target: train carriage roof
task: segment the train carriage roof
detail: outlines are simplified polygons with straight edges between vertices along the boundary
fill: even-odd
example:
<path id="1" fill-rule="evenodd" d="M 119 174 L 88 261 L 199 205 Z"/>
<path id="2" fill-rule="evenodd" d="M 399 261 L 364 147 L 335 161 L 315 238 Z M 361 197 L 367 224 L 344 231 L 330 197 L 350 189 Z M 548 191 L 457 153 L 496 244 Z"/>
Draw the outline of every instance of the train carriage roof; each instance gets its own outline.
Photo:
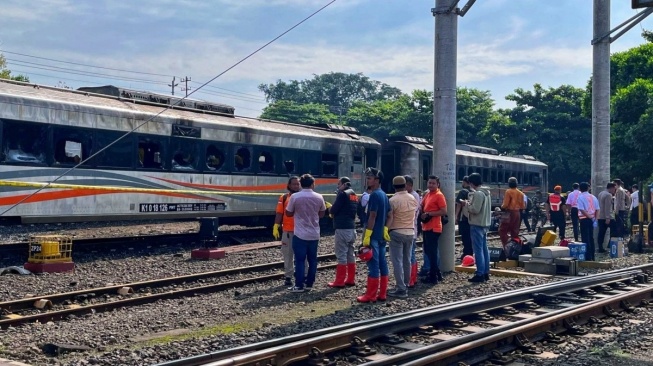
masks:
<path id="1" fill-rule="evenodd" d="M 0 103 L 14 104 L 72 111 L 93 114 L 104 114 L 124 118 L 145 120 L 160 113 L 166 105 L 143 102 L 131 99 L 92 93 L 85 91 L 76 91 L 5 80 L 0 80 Z M 378 142 L 370 137 L 362 136 L 354 129 L 341 126 L 329 125 L 312 126 L 252 118 L 233 116 L 227 113 L 218 113 L 210 111 L 192 109 L 175 106 L 160 114 L 155 121 L 171 124 L 181 122 L 192 121 L 194 126 L 203 127 L 223 127 L 227 129 L 245 128 L 257 131 L 272 132 L 319 138 L 325 138 L 333 140 L 356 141 L 361 144 L 379 146 Z M 0 107 L 0 118 L 17 118 L 9 112 L 4 113 L 4 109 Z"/>
<path id="2" fill-rule="evenodd" d="M 481 158 L 499 160 L 506 162 L 528 164 L 528 165 L 546 167 L 548 166 L 544 163 L 530 156 L 524 155 L 513 156 L 499 155 L 496 149 L 489 148 L 471 145 L 458 145 L 456 148 L 456 156 L 464 156 L 474 158 Z M 422 138 L 418 138 L 407 136 L 395 136 L 386 139 L 386 144 L 395 144 L 397 143 L 410 146 L 421 151 L 432 151 L 433 145 L 428 143 L 428 141 Z"/>

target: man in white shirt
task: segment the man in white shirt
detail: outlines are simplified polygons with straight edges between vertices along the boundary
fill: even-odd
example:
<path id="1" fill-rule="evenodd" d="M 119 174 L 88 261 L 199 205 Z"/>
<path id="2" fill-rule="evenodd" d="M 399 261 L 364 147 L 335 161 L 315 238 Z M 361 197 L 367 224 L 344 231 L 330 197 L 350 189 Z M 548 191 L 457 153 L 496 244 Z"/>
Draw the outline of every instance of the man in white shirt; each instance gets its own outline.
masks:
<path id="1" fill-rule="evenodd" d="M 637 184 L 633 184 L 631 188 L 632 194 L 631 192 L 630 218 L 631 226 L 639 224 L 639 193 Z"/>

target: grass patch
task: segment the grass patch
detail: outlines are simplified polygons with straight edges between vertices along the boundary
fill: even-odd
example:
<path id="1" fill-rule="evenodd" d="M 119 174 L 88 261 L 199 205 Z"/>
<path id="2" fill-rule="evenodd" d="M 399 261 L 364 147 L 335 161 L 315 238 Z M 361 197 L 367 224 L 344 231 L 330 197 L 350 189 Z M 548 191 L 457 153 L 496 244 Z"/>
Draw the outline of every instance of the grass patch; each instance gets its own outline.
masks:
<path id="1" fill-rule="evenodd" d="M 145 341 L 139 342 L 131 348 L 135 348 L 151 346 L 165 344 L 178 341 L 184 341 L 189 339 L 211 337 L 209 336 L 229 334 L 255 329 L 250 324 L 232 323 L 221 324 L 189 331 L 181 334 L 164 335 L 150 339 Z"/>

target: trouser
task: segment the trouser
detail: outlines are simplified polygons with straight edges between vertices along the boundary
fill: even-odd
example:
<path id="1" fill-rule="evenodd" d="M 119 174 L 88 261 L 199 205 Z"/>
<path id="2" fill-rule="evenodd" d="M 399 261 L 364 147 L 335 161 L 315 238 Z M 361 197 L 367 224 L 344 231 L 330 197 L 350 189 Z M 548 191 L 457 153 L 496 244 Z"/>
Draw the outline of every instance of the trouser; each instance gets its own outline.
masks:
<path id="1" fill-rule="evenodd" d="M 296 236 L 293 237 L 292 245 L 295 256 L 295 286 L 299 288 L 303 288 L 305 283 L 307 287 L 312 287 L 315 281 L 317 266 L 317 252 L 319 240 L 304 240 Z M 308 261 L 308 273 L 305 277 L 305 261 Z"/>
<path id="2" fill-rule="evenodd" d="M 630 221 L 631 227 L 639 224 L 639 207 L 637 206 L 638 207 L 633 207 L 633 208 L 630 212 Z"/>
<path id="3" fill-rule="evenodd" d="M 411 266 L 410 258 L 413 239 L 413 235 L 407 235 L 394 232 L 390 232 L 391 241 L 390 242 L 390 257 L 393 268 L 393 272 L 395 279 L 397 289 L 401 291 L 406 291 L 410 280 Z"/>
<path id="4" fill-rule="evenodd" d="M 581 236 L 582 242 L 586 244 L 587 246 L 586 256 L 586 260 L 590 261 L 594 261 L 595 257 L 595 248 L 593 234 L 593 223 L 592 219 L 588 218 L 584 218 L 579 220 Z"/>
<path id="5" fill-rule="evenodd" d="M 621 237 L 625 237 L 627 233 L 626 230 L 626 221 L 625 223 L 626 215 L 626 210 L 622 210 L 617 212 L 616 216 L 615 231 L 618 232 L 618 235 L 612 235 L 614 236 Z"/>
<path id="6" fill-rule="evenodd" d="M 387 276 L 389 272 L 386 257 L 386 248 L 387 244 L 384 240 L 370 239 L 370 246 L 373 251 L 373 255 L 372 259 L 367 262 L 368 270 L 368 277 L 374 278 L 378 278 L 381 276 Z"/>
<path id="7" fill-rule="evenodd" d="M 530 214 L 528 210 L 521 210 L 520 215 L 523 222 L 528 232 L 532 231 L 531 228 L 531 226 L 529 222 Z"/>
<path id="8" fill-rule="evenodd" d="M 293 234 L 292 230 L 288 232 L 283 232 L 282 234 L 281 243 L 282 241 L 281 249 L 284 265 L 284 273 L 286 278 L 292 278 L 294 274 L 294 254 L 292 244 Z"/>
<path id="9" fill-rule="evenodd" d="M 574 237 L 574 241 L 578 242 L 579 238 L 579 223 L 578 208 L 576 207 L 572 207 L 570 213 L 572 224 L 572 228 Z"/>
<path id="10" fill-rule="evenodd" d="M 565 237 L 566 223 L 565 216 L 563 211 L 559 211 L 555 212 L 551 212 L 550 214 L 551 222 L 555 228 L 557 228 L 559 233 L 559 237 L 561 240 L 566 238 Z"/>
<path id="11" fill-rule="evenodd" d="M 430 264 L 429 277 L 432 280 L 436 280 L 436 274 L 440 272 L 438 265 L 438 254 L 439 252 L 438 247 L 438 243 L 441 233 L 434 232 L 429 230 L 423 232 L 423 248 L 425 255 L 428 259 Z"/>
<path id="12" fill-rule="evenodd" d="M 411 265 L 417 263 L 416 258 L 416 247 L 417 247 L 416 243 L 416 239 L 414 236 L 412 240 L 411 254 L 410 259 Z"/>
<path id="13" fill-rule="evenodd" d="M 335 251 L 337 263 L 342 265 L 350 263 L 355 263 L 354 249 L 354 245 L 356 240 L 356 233 L 355 229 L 335 229 Z"/>
<path id="14" fill-rule="evenodd" d="M 615 231 L 614 228 L 615 224 L 614 220 L 610 220 L 610 224 L 606 224 L 606 219 L 598 219 L 598 227 L 597 246 L 600 252 L 605 250 L 603 244 L 605 240 L 605 235 L 609 227 L 610 230 L 610 236 L 614 236 Z"/>
<path id="15" fill-rule="evenodd" d="M 502 222 L 499 228 L 499 235 L 503 246 L 505 246 L 511 238 L 519 238 L 519 229 L 521 225 L 520 214 L 520 210 L 509 210 L 510 215 L 508 222 Z"/>
<path id="16" fill-rule="evenodd" d="M 471 233 L 473 248 L 477 271 L 476 269 L 476 275 L 483 276 L 490 273 L 490 258 L 489 251 L 487 243 L 487 234 L 488 228 L 474 225 L 470 225 L 470 229 Z"/>
<path id="17" fill-rule="evenodd" d="M 461 258 L 467 255 L 473 255 L 473 251 L 471 234 L 469 221 L 465 219 L 466 220 L 460 220 L 458 224 L 458 230 L 461 237 L 463 246 L 463 250 Z"/>

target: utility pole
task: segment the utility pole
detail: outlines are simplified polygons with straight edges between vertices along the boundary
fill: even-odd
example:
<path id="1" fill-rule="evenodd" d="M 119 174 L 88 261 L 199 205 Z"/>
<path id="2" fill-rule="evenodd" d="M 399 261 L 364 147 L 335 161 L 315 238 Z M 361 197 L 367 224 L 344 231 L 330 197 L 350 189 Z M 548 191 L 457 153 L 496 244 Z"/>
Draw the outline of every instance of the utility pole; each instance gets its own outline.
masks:
<path id="1" fill-rule="evenodd" d="M 450 223 L 444 226 L 438 242 L 439 246 L 440 270 L 444 272 L 450 272 L 454 270 L 455 264 L 455 224 L 453 219 L 455 215 L 455 181 L 456 163 L 455 159 L 456 143 L 456 102 L 457 64 L 457 15 L 455 7 L 459 0 L 436 0 L 436 7 L 431 11 L 435 19 L 435 33 L 434 92 L 433 139 L 433 152 L 432 171 L 440 180 L 440 188 L 446 199 L 447 205 L 447 213 L 450 219 Z"/>
<path id="2" fill-rule="evenodd" d="M 180 84 L 176 83 L 175 82 L 176 77 L 173 77 L 172 82 L 173 83 L 167 85 L 172 88 L 172 94 L 174 97 L 174 93 L 175 87 L 179 85 Z"/>
<path id="3" fill-rule="evenodd" d="M 610 0 L 593 0 L 593 67 L 592 90 L 592 141 L 591 174 L 591 183 L 593 187 L 593 192 L 597 193 L 605 188 L 610 178 L 610 41 L 610 36 L 604 36 L 610 34 Z"/>
<path id="4" fill-rule="evenodd" d="M 180 82 L 185 83 L 185 87 L 181 89 L 183 90 L 181 91 L 185 91 L 185 95 L 186 97 L 188 96 L 188 92 L 191 88 L 188 86 L 188 82 L 191 81 L 191 78 L 187 76 L 184 79 L 180 80 Z M 174 96 L 174 93 L 173 94 Z"/>

